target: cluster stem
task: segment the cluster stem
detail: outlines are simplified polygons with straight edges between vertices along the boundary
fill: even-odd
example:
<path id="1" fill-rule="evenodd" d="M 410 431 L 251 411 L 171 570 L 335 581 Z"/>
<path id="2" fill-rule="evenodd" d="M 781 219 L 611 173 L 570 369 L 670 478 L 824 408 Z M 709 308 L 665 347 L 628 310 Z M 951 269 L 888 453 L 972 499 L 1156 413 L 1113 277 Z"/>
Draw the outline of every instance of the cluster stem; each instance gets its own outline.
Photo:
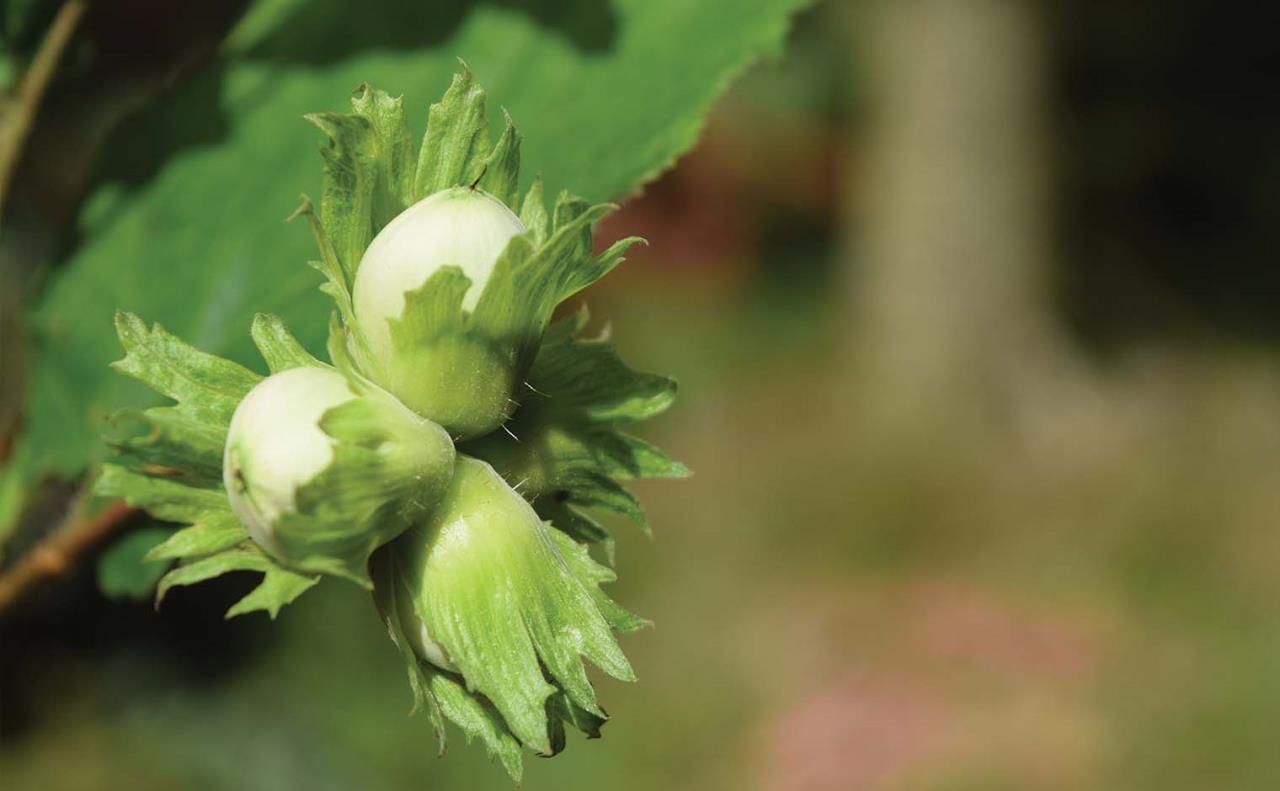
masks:
<path id="1" fill-rule="evenodd" d="M 86 518 L 81 518 L 77 508 L 73 517 L 39 542 L 12 567 L 0 575 L 0 613 L 4 612 L 16 602 L 27 589 L 42 580 L 63 575 L 75 566 L 80 557 L 114 532 L 138 511 L 121 501 L 113 501 Z"/>

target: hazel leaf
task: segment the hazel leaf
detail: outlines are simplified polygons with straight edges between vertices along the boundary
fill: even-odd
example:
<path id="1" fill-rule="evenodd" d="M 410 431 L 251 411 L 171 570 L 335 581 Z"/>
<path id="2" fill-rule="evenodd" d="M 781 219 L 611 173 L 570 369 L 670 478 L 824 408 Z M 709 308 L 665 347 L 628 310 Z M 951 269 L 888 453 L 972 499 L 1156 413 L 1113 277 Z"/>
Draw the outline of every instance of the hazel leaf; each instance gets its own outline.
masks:
<path id="1" fill-rule="evenodd" d="M 265 576 L 258 588 L 230 611 L 229 616 L 262 609 L 272 615 L 315 583 L 312 577 L 282 565 L 260 551 L 231 509 L 222 479 L 223 458 L 231 416 L 244 398 L 263 378 L 234 363 L 198 351 L 156 326 L 148 330 L 139 318 L 121 313 L 116 324 L 127 356 L 116 366 L 179 401 L 173 406 L 118 413 L 108 425 L 106 439 L 116 452 L 115 463 L 106 464 L 94 487 L 98 495 L 120 498 L 162 520 L 188 525 L 148 551 L 147 561 L 177 560 L 181 564 L 163 577 L 157 588 L 157 601 L 174 585 L 189 584 L 235 570 L 259 571 Z M 250 334 L 273 370 L 323 366 L 303 349 L 279 318 L 260 313 Z"/>
<path id="2" fill-rule="evenodd" d="M 180 478 L 188 485 L 210 488 L 220 487 L 222 474 L 222 450 L 225 439 L 225 428 L 219 424 L 206 423 L 170 408 L 153 408 L 145 411 L 126 409 L 109 416 L 104 426 L 103 439 L 114 451 L 117 462 L 136 470 Z"/>
<path id="3" fill-rule="evenodd" d="M 327 136 L 329 144 L 321 149 L 324 160 L 324 178 L 319 216 L 349 282 L 353 279 L 361 257 L 373 233 L 374 196 L 380 176 L 376 163 L 378 151 L 374 128 L 368 119 L 360 115 L 331 113 L 311 113 L 303 116 Z"/>
<path id="4" fill-rule="evenodd" d="M 388 545 L 397 578 L 403 581 L 413 606 L 414 628 L 429 634 L 473 690 L 488 698 L 521 742 L 544 754 L 553 752 L 554 720 L 548 717 L 547 698 L 560 693 L 584 710 L 603 718 L 581 660 L 586 659 L 617 679 L 634 680 L 634 673 L 613 636 L 610 621 L 599 608 L 599 574 L 578 556 L 567 562 L 533 509 L 484 462 L 460 456 L 448 492 L 427 522 Z"/>
<path id="5" fill-rule="evenodd" d="M 493 705 L 476 693 L 471 691 L 456 676 L 431 667 L 415 654 L 403 629 L 404 618 L 399 610 L 400 597 L 395 595 L 396 589 L 405 584 L 394 562 L 390 548 L 385 548 L 371 556 L 370 571 L 375 582 L 374 599 L 389 635 L 405 663 L 414 700 L 414 711 L 425 710 L 436 732 L 440 755 L 444 754 L 448 742 L 443 720 L 447 719 L 461 729 L 467 742 L 479 739 L 490 756 L 498 759 L 514 782 L 519 782 L 522 775 L 522 747 Z"/>
<path id="6" fill-rule="evenodd" d="M 265 569 L 262 582 L 253 590 L 229 609 L 224 617 L 229 618 L 257 611 L 265 611 L 273 621 L 282 607 L 292 602 L 318 582 L 320 577 L 301 574 L 272 564 Z"/>
<path id="7" fill-rule="evenodd" d="M 95 494 L 106 497 L 117 497 L 125 500 L 129 505 L 144 509 L 154 517 L 165 521 L 192 524 L 196 524 L 230 512 L 225 494 L 219 489 L 188 486 L 172 478 L 150 476 L 116 464 L 105 464 L 95 484 Z"/>
<path id="8" fill-rule="evenodd" d="M 549 230 L 549 220 L 543 196 L 543 181 L 541 175 L 537 175 L 534 179 L 521 205 L 520 216 L 521 221 L 527 228 L 535 247 L 539 247 L 545 243 Z"/>
<path id="9" fill-rule="evenodd" d="M 353 93 L 352 104 L 354 112 L 368 121 L 373 132 L 375 179 L 371 220 L 375 228 L 381 228 L 408 206 L 412 199 L 413 145 L 401 98 L 363 84 Z"/>
<path id="10" fill-rule="evenodd" d="M 255 315 L 250 335 L 272 374 L 298 367 L 328 367 L 308 353 L 290 332 L 279 317 L 271 314 L 261 313 Z"/>
<path id="11" fill-rule="evenodd" d="M 151 560 L 194 558 L 217 553 L 233 547 L 247 540 L 247 536 L 243 527 L 235 516 L 229 512 L 211 512 L 200 518 L 198 522 L 170 534 L 166 540 L 152 548 L 147 554 L 146 559 Z"/>
<path id="12" fill-rule="evenodd" d="M 499 258 L 471 317 L 473 331 L 502 342 L 513 349 L 516 355 L 515 373 L 522 376 L 531 364 L 555 308 L 561 302 L 605 274 L 623 258 L 612 253 L 607 266 L 598 256 L 591 255 L 591 229 L 593 224 L 614 209 L 613 205 L 601 204 L 584 210 L 563 225 L 559 225 L 545 242 L 535 248 L 528 239 L 521 237 L 512 239 L 503 255 Z"/>
<path id="13" fill-rule="evenodd" d="M 613 569 L 596 562 L 591 556 L 586 546 L 578 543 L 563 531 L 549 531 L 549 535 L 572 573 L 588 590 L 601 613 L 616 632 L 629 633 L 651 626 L 652 622 L 626 610 L 601 590 L 600 585 L 615 582 L 617 577 Z"/>
<path id="14" fill-rule="evenodd" d="M 674 379 L 635 371 L 627 365 L 605 339 L 580 337 L 589 317 L 585 308 L 548 329 L 528 376 L 525 391 L 506 432 L 492 434 L 463 446 L 464 452 L 486 459 L 533 503 L 543 517 L 575 539 L 591 542 L 607 541 L 607 533 L 581 509 L 598 508 L 622 514 L 649 529 L 640 503 L 618 482 L 636 478 L 686 477 L 691 471 L 654 446 L 626 432 L 628 425 L 658 415 L 673 403 L 677 389 Z"/>
<path id="15" fill-rule="evenodd" d="M 7 491 L 23 490 L 52 473 L 71 479 L 104 456 L 99 435 L 102 414 L 124 407 L 143 408 L 155 400 L 105 371 L 117 348 L 103 331 L 117 307 L 145 314 L 208 350 L 248 364 L 256 357 L 242 331 L 257 310 L 281 313 L 308 347 L 321 341 L 329 305 L 314 290 L 314 279 L 297 265 L 315 253 L 304 231 L 279 224 L 301 192 L 318 188 L 316 157 L 305 130 L 289 122 L 308 110 L 344 110 L 344 92 L 366 80 L 406 93 L 406 114 L 416 136 L 421 133 L 425 99 L 446 87 L 460 52 L 521 125 L 523 189 L 541 172 L 551 196 L 568 185 L 592 202 L 626 197 L 670 167 L 695 141 L 709 108 L 737 74 L 761 56 L 779 53 L 792 15 L 807 0 L 771 0 L 734 4 L 657 0 L 622 0 L 597 6 L 607 22 L 593 41 L 574 43 L 520 4 L 476 5 L 436 43 L 404 48 L 357 46 L 351 36 L 351 14 L 335 7 L 330 14 L 305 3 L 254 16 L 253 32 L 238 35 L 190 80 L 176 86 L 145 118 L 115 137 L 108 148 L 119 158 L 155 150 L 173 153 L 152 179 L 126 188 L 106 182 L 89 199 L 80 222 L 83 240 L 32 306 L 30 321 L 38 346 L 28 378 L 26 433 L 4 480 Z M 360 23 L 364 45 L 412 28 L 429 12 L 411 3 L 386 6 Z M 207 128 L 212 90 L 222 111 L 215 129 Z M 175 148 L 196 129 L 202 145 Z M 537 243 L 536 226 L 522 211 Z"/>
<path id="16" fill-rule="evenodd" d="M 138 316 L 125 312 L 117 312 L 115 322 L 117 333 L 126 353 L 124 358 L 111 364 L 112 368 L 145 383 L 157 392 L 178 402 L 178 409 L 185 414 L 209 423 L 228 422 L 241 398 L 261 379 L 259 375 L 235 363 L 201 351 L 180 340 L 158 324 L 148 328 Z"/>
<path id="17" fill-rule="evenodd" d="M 448 188 L 473 184 L 482 176 L 490 150 L 489 133 L 484 91 L 475 81 L 469 69 L 463 63 L 461 71 L 456 74 L 440 102 L 430 105 L 427 129 L 420 153 L 415 178 L 415 199 L 419 199 Z"/>
<path id="18" fill-rule="evenodd" d="M 262 572 L 263 580 L 257 588 L 228 611 L 227 617 L 264 609 L 273 620 L 281 608 L 310 588 L 319 579 L 286 569 L 264 554 L 250 541 L 243 527 L 231 512 L 222 491 L 190 487 L 172 480 L 151 477 L 108 463 L 96 484 L 97 494 L 122 498 L 131 505 L 143 508 L 156 518 L 192 525 L 174 533 L 147 553 L 144 560 L 155 561 L 180 559 L 184 562 L 163 576 L 156 587 L 156 606 L 160 605 L 165 595 L 172 587 L 192 584 L 236 571 Z"/>
<path id="19" fill-rule="evenodd" d="M 265 611 L 273 621 L 281 609 L 318 582 L 320 577 L 300 574 L 281 567 L 251 544 L 246 544 L 178 566 L 160 579 L 156 594 L 156 607 L 160 605 L 168 591 L 174 587 L 185 586 L 208 580 L 228 573 L 242 571 L 262 572 L 263 578 L 259 585 L 229 609 L 224 617 L 229 618 L 256 611 Z"/>
<path id="20" fill-rule="evenodd" d="M 155 525 L 134 530 L 112 542 L 99 557 L 97 564 L 97 579 L 99 589 L 109 598 L 132 599 L 144 600 L 150 597 L 159 579 L 166 573 L 169 563 L 152 557 L 150 550 L 165 539 L 173 531 Z"/>
<path id="21" fill-rule="evenodd" d="M 518 193 L 520 162 L 520 149 L 522 137 L 515 127 L 509 113 L 503 109 L 504 131 L 485 162 L 483 172 L 478 181 L 478 186 L 509 206 L 515 206 L 519 197 Z"/>
<path id="22" fill-rule="evenodd" d="M 514 782 L 519 783 L 522 776 L 522 747 L 507 727 L 501 716 L 489 701 L 467 690 L 466 686 L 453 675 L 442 672 L 427 670 L 430 692 L 437 701 L 444 716 L 462 730 L 469 744 L 475 738 L 481 742 L 490 756 L 497 759 Z"/>

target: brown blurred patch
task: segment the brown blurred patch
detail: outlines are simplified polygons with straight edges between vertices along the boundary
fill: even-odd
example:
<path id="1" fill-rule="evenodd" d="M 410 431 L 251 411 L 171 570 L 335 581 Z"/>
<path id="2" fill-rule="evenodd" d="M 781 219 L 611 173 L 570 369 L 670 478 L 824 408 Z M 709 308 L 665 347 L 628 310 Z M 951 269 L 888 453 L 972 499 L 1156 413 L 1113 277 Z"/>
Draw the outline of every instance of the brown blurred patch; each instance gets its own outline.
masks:
<path id="1" fill-rule="evenodd" d="M 976 787 L 1077 788 L 1091 785 L 1100 768 L 1101 717 L 1089 701 L 1107 652 L 1109 633 L 1095 615 L 1062 606 L 1029 604 L 1024 594 L 1003 592 L 949 579 L 928 577 L 902 584 L 872 584 L 859 589 L 820 585 L 781 599 L 764 621 L 773 648 L 758 660 L 772 666 L 776 710 L 751 741 L 759 787 L 771 791 L 815 791 L 935 787 L 935 783 L 968 782 Z M 759 652 L 765 645 L 752 636 L 752 650 Z"/>
<path id="2" fill-rule="evenodd" d="M 639 264 L 625 269 L 709 275 L 735 279 L 757 256 L 770 223 L 781 214 L 823 218 L 825 225 L 834 224 L 845 158 L 851 156 L 845 131 L 832 126 L 796 122 L 762 125 L 748 114 L 729 112 L 713 115 L 698 145 L 668 172 L 602 222 L 595 239 L 601 247 L 622 236 L 638 235 L 650 240 L 650 248 L 634 248 L 629 258 Z"/>
<path id="3" fill-rule="evenodd" d="M 1087 681 L 1096 671 L 1100 657 L 1099 635 L 1075 617 L 1064 613 L 1036 613 L 1028 610 L 1024 603 L 1004 600 L 973 587 L 943 582 L 927 582 L 907 594 L 904 636 L 914 654 L 927 657 L 932 661 L 1007 680 L 1021 678 L 1031 682 L 1066 683 Z"/>
<path id="4" fill-rule="evenodd" d="M 769 726 L 762 740 L 759 756 L 764 764 L 760 776 L 760 788 L 794 791 L 828 791 L 883 788 L 905 776 L 949 739 L 954 719 L 942 697 L 907 678 L 877 677 L 854 672 L 825 686 L 782 713 Z"/>

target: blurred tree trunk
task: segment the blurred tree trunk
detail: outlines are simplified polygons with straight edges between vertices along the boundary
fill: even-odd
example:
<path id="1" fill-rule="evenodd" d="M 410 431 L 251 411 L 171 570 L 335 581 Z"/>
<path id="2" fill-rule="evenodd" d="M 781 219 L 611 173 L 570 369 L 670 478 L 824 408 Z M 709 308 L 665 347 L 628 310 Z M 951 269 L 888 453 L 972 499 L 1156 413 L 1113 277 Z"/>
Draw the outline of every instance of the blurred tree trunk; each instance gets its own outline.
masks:
<path id="1" fill-rule="evenodd" d="M 892 441 L 931 440 L 941 431 L 959 438 L 997 428 L 1021 427 L 1059 393 L 1074 389 L 1078 368 L 1058 332 L 1051 305 L 1047 211 L 1047 160 L 1045 122 L 1045 48 L 1039 3 L 1022 0 L 883 0 L 861 6 L 852 19 L 860 59 L 858 73 L 871 115 L 865 156 L 848 200 L 852 348 L 862 412 Z"/>

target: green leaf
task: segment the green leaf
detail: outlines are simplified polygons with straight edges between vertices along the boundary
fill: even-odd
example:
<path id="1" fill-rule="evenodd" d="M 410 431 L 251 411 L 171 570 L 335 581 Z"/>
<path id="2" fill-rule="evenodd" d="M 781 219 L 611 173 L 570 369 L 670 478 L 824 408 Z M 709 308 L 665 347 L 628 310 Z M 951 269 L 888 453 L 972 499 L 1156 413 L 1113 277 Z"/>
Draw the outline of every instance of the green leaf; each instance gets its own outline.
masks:
<path id="1" fill-rule="evenodd" d="M 657 416 L 670 407 L 677 393 L 675 380 L 665 376 L 638 372 L 630 368 L 617 354 L 605 334 L 595 338 L 581 337 L 590 318 L 585 306 L 573 316 L 560 321 L 548 332 L 529 378 L 536 393 L 553 394 L 555 399 L 573 404 L 572 409 L 595 421 L 638 422 Z M 551 398 L 532 399 L 530 403 L 543 403 Z"/>
<path id="2" fill-rule="evenodd" d="M 156 518 L 172 522 L 198 524 L 213 519 L 223 519 L 231 513 L 224 492 L 220 489 L 192 487 L 168 478 L 153 477 L 113 464 L 105 464 L 95 486 L 95 491 L 99 496 L 123 498 L 130 506 L 142 508 Z"/>
<path id="3" fill-rule="evenodd" d="M 208 488 L 220 486 L 222 478 L 221 456 L 226 434 L 225 427 L 194 420 L 178 412 L 163 408 L 155 408 L 141 412 L 134 410 L 122 410 L 107 418 L 103 436 L 105 443 L 116 451 L 116 461 L 137 470 L 182 478 L 186 484 Z"/>
<path id="4" fill-rule="evenodd" d="M 508 729 L 501 716 L 489 701 L 478 695 L 468 691 L 464 684 L 451 674 L 428 670 L 430 691 L 437 701 L 444 716 L 462 730 L 468 744 L 474 739 L 479 739 L 491 757 L 498 759 L 513 781 L 519 783 L 522 775 L 522 762 L 521 745 Z"/>
<path id="5" fill-rule="evenodd" d="M 377 166 L 372 212 L 372 221 L 375 228 L 381 228 L 408 206 L 412 199 L 412 171 L 410 164 L 413 154 L 413 145 L 403 106 L 403 100 L 371 88 L 367 84 L 359 87 L 353 96 L 352 105 L 356 114 L 366 119 L 372 128 Z"/>
<path id="6" fill-rule="evenodd" d="M 389 545 L 396 574 L 406 587 L 416 620 L 413 629 L 426 629 L 473 689 L 488 698 L 520 741 L 543 754 L 552 754 L 555 732 L 548 717 L 546 698 L 561 691 L 581 709 L 603 718 L 583 665 L 584 657 L 616 679 L 634 680 L 634 672 L 612 634 L 612 620 L 624 621 L 620 608 L 602 612 L 599 569 L 585 565 L 584 556 L 564 557 L 533 509 L 486 464 L 460 456 L 450 488 L 430 520 Z"/>
<path id="7" fill-rule="evenodd" d="M 489 133 L 484 91 L 477 85 L 470 71 L 463 64 L 462 71 L 454 76 L 451 85 L 440 102 L 430 105 L 427 132 L 421 149 L 415 180 L 415 200 L 454 186 L 468 185 L 478 181 L 484 172 L 486 158 L 490 151 Z"/>
<path id="8" fill-rule="evenodd" d="M 355 323 L 349 272 L 344 269 L 327 231 L 309 199 L 303 196 L 301 203 L 290 216 L 290 220 L 300 216 L 305 218 L 321 256 L 320 261 L 310 261 L 309 265 L 323 276 L 324 281 L 319 287 L 319 291 L 329 296 L 337 308 L 336 313 L 330 315 L 327 349 L 334 365 L 347 376 L 352 376 L 363 370 L 375 370 L 379 367 L 373 364 L 364 335 Z"/>
<path id="9" fill-rule="evenodd" d="M 531 362 L 554 310 L 562 301 L 605 274 L 622 259 L 621 253 L 610 249 L 608 262 L 591 254 L 592 225 L 616 207 L 603 203 L 597 206 L 584 207 L 561 225 L 559 214 L 553 232 L 546 242 L 535 250 L 526 238 L 514 237 L 498 260 L 470 319 L 472 330 L 514 349 L 517 362 L 516 369 L 523 374 Z M 639 239 L 624 240 L 623 249 Z"/>
<path id="10" fill-rule="evenodd" d="M 593 13 L 601 33 L 567 34 L 521 8 L 476 5 L 431 48 L 375 47 L 378 35 L 403 41 L 405 30 L 421 31 L 422 11 L 413 4 L 386 4 L 354 27 L 346 4 L 302 3 L 255 15 L 251 32 L 241 32 L 222 60 L 175 93 L 154 133 L 159 140 L 197 119 L 205 119 L 211 90 L 225 109 L 226 133 L 214 143 L 183 149 L 145 186 L 129 193 L 108 187 L 92 198 L 82 222 L 84 244 L 59 272 L 33 315 L 39 353 L 29 385 L 26 444 L 31 459 L 24 482 L 53 472 L 71 477 L 102 456 L 98 436 L 103 415 L 118 408 L 148 406 L 154 397 L 107 374 L 115 347 L 107 328 L 117 307 L 155 318 L 199 347 L 244 363 L 254 361 L 245 331 L 256 311 L 279 312 L 309 348 L 323 337 L 328 306 L 315 291 L 316 276 L 300 264 L 314 255 L 303 229 L 279 223 L 301 192 L 316 190 L 320 163 L 298 116 L 327 108 L 340 111 L 342 94 L 367 80 L 406 95 L 409 121 L 420 124 L 428 98 L 440 95 L 462 54 L 495 100 L 520 121 L 525 178 L 542 172 L 553 195 L 566 186 L 593 202 L 629 194 L 662 171 L 694 142 L 705 113 L 732 77 L 761 54 L 778 52 L 791 14 L 804 0 L 766 0 L 745 4 L 698 3 L 681 0 L 618 0 Z M 369 41 L 366 49 L 333 51 L 348 39 Z"/>
<path id="11" fill-rule="evenodd" d="M 520 211 L 520 218 L 530 234 L 535 246 L 542 246 L 546 241 L 549 231 L 549 218 L 547 214 L 543 194 L 543 181 L 540 175 L 535 178 L 526 195 Z"/>
<path id="12" fill-rule="evenodd" d="M 438 702 L 430 691 L 422 662 L 418 658 L 404 632 L 398 592 L 403 584 L 401 580 L 389 547 L 383 547 L 371 555 L 369 563 L 369 574 L 374 583 L 373 596 L 375 605 L 392 641 L 405 661 L 414 702 L 411 714 L 425 709 L 435 730 L 439 745 L 439 754 L 443 755 L 447 746 L 447 738 Z"/>
<path id="13" fill-rule="evenodd" d="M 263 378 L 232 362 L 197 349 L 185 343 L 156 324 L 149 330 L 139 316 L 119 311 L 116 315 L 116 330 L 126 354 L 125 358 L 112 364 L 112 368 L 147 384 L 154 390 L 177 401 L 180 412 L 204 423 L 228 423 L 242 397 Z"/>
<path id="14" fill-rule="evenodd" d="M 190 585 L 236 571 L 262 572 L 262 582 L 252 591 L 229 609 L 226 618 L 261 610 L 274 619 L 282 607 L 290 603 L 319 581 L 319 577 L 304 575 L 282 568 L 251 544 L 246 544 L 181 565 L 160 578 L 156 593 L 156 606 L 160 605 L 168 591 L 174 587 Z"/>
<path id="15" fill-rule="evenodd" d="M 317 582 L 318 578 L 297 573 L 284 568 L 260 551 L 248 538 L 247 533 L 232 513 L 223 490 L 191 487 L 170 479 L 152 477 L 112 464 L 106 464 L 94 490 L 101 496 L 120 497 L 131 505 L 145 509 L 155 518 L 192 525 L 174 533 L 166 540 L 147 549 L 144 560 L 154 562 L 182 559 L 186 561 L 163 576 L 156 587 L 156 606 L 160 604 L 168 590 L 176 586 L 189 585 L 235 571 L 252 571 L 264 574 L 261 584 L 228 611 L 227 617 L 264 609 L 274 620 L 279 610 Z"/>
<path id="16" fill-rule="evenodd" d="M 156 590 L 157 605 L 171 586 L 190 584 L 232 571 L 261 571 L 263 582 L 228 612 L 228 617 L 262 609 L 272 616 L 315 583 L 316 578 L 300 572 L 331 571 L 353 576 L 338 560 L 325 559 L 337 568 L 301 566 L 288 570 L 253 544 L 231 509 L 223 484 L 222 463 L 229 424 L 240 401 L 262 377 L 228 361 L 196 350 L 156 326 L 149 330 L 135 315 L 118 314 L 116 326 L 127 357 L 113 366 L 177 400 L 176 406 L 116 413 L 106 436 L 116 451 L 116 463 L 106 464 L 94 487 L 98 495 L 120 498 L 160 519 L 190 525 L 145 551 L 146 562 L 181 561 L 181 565 L 161 578 Z M 259 313 L 250 332 L 272 370 L 322 365 L 304 350 L 277 317 Z M 383 432 L 370 441 L 385 453 L 372 452 L 364 441 L 353 441 L 345 421 L 335 420 L 336 453 L 363 474 L 375 476 L 396 458 L 394 444 Z M 320 541 L 335 541 L 335 526 L 347 527 L 355 516 L 366 516 L 374 507 L 345 495 L 324 506 L 342 513 L 323 513 Z M 389 412 L 401 420 L 390 432 L 419 438 L 399 426 L 417 427 L 422 422 L 386 397 Z M 330 484 L 327 469 L 321 484 L 342 494 L 349 490 Z M 447 437 L 439 438 L 449 451 L 446 466 L 452 462 L 452 447 Z M 316 498 L 303 491 L 298 496 L 305 504 Z M 364 578 L 363 553 L 355 577 Z M 290 525 L 280 525 L 281 537 L 290 534 Z M 356 421 L 365 430 L 367 421 Z"/>
<path id="17" fill-rule="evenodd" d="M 491 757 L 497 757 L 514 782 L 519 782 L 522 775 L 522 747 L 492 704 L 476 693 L 471 691 L 453 675 L 432 667 L 416 656 L 403 630 L 397 589 L 405 584 L 398 572 L 389 547 L 372 555 L 369 571 L 375 581 L 374 600 L 389 635 L 405 663 L 414 700 L 414 712 L 425 708 L 437 735 L 440 755 L 444 754 L 447 744 L 444 722 L 445 717 L 462 730 L 468 744 L 478 737 Z"/>
<path id="18" fill-rule="evenodd" d="M 373 234 L 372 218 L 375 189 L 378 185 L 379 174 L 373 163 L 378 150 L 373 125 L 363 116 L 332 113 L 309 113 L 303 116 L 329 138 L 329 144 L 322 149 L 324 161 L 324 180 L 319 216 L 346 276 L 348 288 L 352 282 L 361 257 Z"/>
<path id="19" fill-rule="evenodd" d="M 263 580 L 256 588 L 229 609 L 225 617 L 229 618 L 257 611 L 264 611 L 274 620 L 280 609 L 291 602 L 319 581 L 319 577 L 303 575 L 270 563 L 264 570 Z"/>
<path id="20" fill-rule="evenodd" d="M 516 206 L 518 202 L 518 183 L 520 168 L 520 149 L 522 136 L 515 128 L 510 114 L 504 109 L 503 113 L 505 126 L 502 135 L 485 163 L 483 174 L 479 180 L 479 187 L 490 193 L 509 206 Z"/>
<path id="21" fill-rule="evenodd" d="M 0 469 L 0 560 L 4 559 L 4 548 L 9 537 L 19 526 L 27 495 L 26 487 L 30 484 L 26 458 L 26 453 L 10 460 L 8 465 Z"/>
<path id="22" fill-rule="evenodd" d="M 591 739 L 601 738 L 600 731 L 607 719 L 582 709 L 573 703 L 567 696 L 562 693 L 548 697 L 548 715 L 556 732 L 552 738 L 554 754 L 564 748 L 563 723 L 569 723 L 578 729 Z"/>
<path id="23" fill-rule="evenodd" d="M 260 313 L 255 316 L 251 329 L 251 335 L 255 345 L 266 362 L 272 374 L 298 367 L 326 367 L 323 363 L 308 353 L 290 332 L 279 317 L 269 314 Z"/>
<path id="24" fill-rule="evenodd" d="M 112 543 L 97 560 L 97 576 L 99 588 L 108 598 L 136 599 L 144 600 L 150 597 L 159 579 L 164 575 L 170 564 L 166 561 L 154 559 L 150 552 L 169 537 L 173 530 L 161 527 L 146 527 L 131 532 Z"/>
<path id="25" fill-rule="evenodd" d="M 496 433 L 463 445 L 462 451 L 490 461 L 552 524 L 577 540 L 590 542 L 607 541 L 607 532 L 579 509 L 598 508 L 625 515 L 647 531 L 648 525 L 639 501 L 618 482 L 635 478 L 688 476 L 690 470 L 650 444 L 623 431 L 626 425 L 658 415 L 669 407 L 676 396 L 676 383 L 668 377 L 638 372 L 626 365 L 605 338 L 578 337 L 589 319 L 585 307 L 575 315 L 556 323 L 548 330 L 529 374 L 523 400 L 508 425 L 511 433 Z M 605 548 L 612 554 L 611 542 Z"/>
<path id="26" fill-rule="evenodd" d="M 458 266 L 445 266 L 436 272 L 419 288 L 405 294 L 405 307 L 402 318 L 389 320 L 392 343 L 397 348 L 408 348 L 418 346 L 432 346 L 462 334 L 465 323 L 461 306 L 463 298 L 470 285 L 470 281 Z M 419 370 L 431 370 L 439 375 L 441 366 L 433 365 L 429 369 L 424 366 Z"/>
<path id="27" fill-rule="evenodd" d="M 116 329 L 127 356 L 110 366 L 152 387 L 155 391 L 177 401 L 176 405 L 142 410 L 120 410 L 105 423 L 105 442 L 116 451 L 120 463 L 147 473 L 180 479 L 189 485 L 216 488 L 221 486 L 222 451 L 230 418 L 241 399 L 262 377 L 238 365 L 189 346 L 156 324 L 149 330 L 141 319 L 129 313 L 116 314 Z"/>
<path id="28" fill-rule="evenodd" d="M 603 547 L 611 564 L 614 560 L 616 543 L 605 529 L 593 518 L 568 502 L 568 492 L 559 492 L 553 495 L 540 497 L 534 501 L 535 509 L 541 518 L 550 523 L 559 531 L 579 542 L 586 543 L 600 543 Z"/>
<path id="29" fill-rule="evenodd" d="M 596 562 L 591 556 L 587 547 L 560 531 L 549 531 L 549 535 L 571 572 L 587 589 L 600 612 L 614 630 L 624 633 L 630 633 L 652 625 L 650 621 L 634 614 L 621 607 L 600 589 L 600 585 L 616 581 L 616 573 L 610 568 Z"/>
<path id="30" fill-rule="evenodd" d="M 227 512 L 212 512 L 203 516 L 199 522 L 174 532 L 163 542 L 153 547 L 147 554 L 146 559 L 151 560 L 195 558 L 217 553 L 229 549 L 247 540 L 246 531 L 234 514 Z"/>

